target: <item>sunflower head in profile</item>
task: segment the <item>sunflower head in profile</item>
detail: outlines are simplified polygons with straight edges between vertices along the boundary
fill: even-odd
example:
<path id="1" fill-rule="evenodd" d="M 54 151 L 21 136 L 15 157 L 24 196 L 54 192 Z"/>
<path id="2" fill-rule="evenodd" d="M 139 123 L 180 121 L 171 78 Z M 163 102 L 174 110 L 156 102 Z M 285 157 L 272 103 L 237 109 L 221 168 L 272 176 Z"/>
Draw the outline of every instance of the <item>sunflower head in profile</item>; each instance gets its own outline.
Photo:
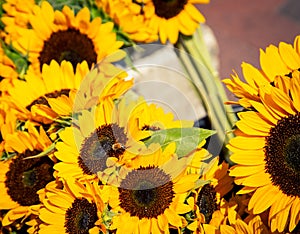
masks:
<path id="1" fill-rule="evenodd" d="M 289 76 L 291 76 L 292 72 L 300 69 L 300 36 L 297 36 L 294 41 L 293 45 L 282 42 L 280 42 L 278 47 L 271 45 L 267 47 L 265 51 L 260 50 L 260 69 L 256 68 L 248 63 L 242 63 L 241 68 L 242 66 L 243 79 L 240 78 L 236 73 L 231 76 L 231 78 L 225 79 L 223 81 L 227 87 L 239 100 L 228 103 L 235 104 L 239 104 L 246 108 L 252 107 L 251 100 L 256 102 L 260 100 L 258 91 L 260 86 L 271 84 L 276 86 L 279 85 L 279 86 L 286 85 Z M 283 77 L 285 75 L 285 81 L 282 81 L 282 78 L 278 81 L 278 77 Z M 277 83 L 281 81 L 281 83 Z"/>
<path id="2" fill-rule="evenodd" d="M 123 41 L 117 41 L 116 35 L 113 31 L 113 22 L 102 23 L 101 17 L 96 17 L 91 22 L 90 12 L 87 7 L 82 8 L 76 15 L 68 6 L 64 6 L 61 11 L 54 11 L 52 6 L 46 1 L 42 1 L 41 6 L 35 6 L 34 13 L 30 17 L 30 28 L 22 30 L 22 37 L 13 41 L 13 46 L 21 52 L 28 55 L 29 60 L 37 73 L 41 72 L 43 64 L 50 64 L 51 61 L 54 60 L 60 63 L 64 60 L 70 61 L 75 69 L 77 64 L 87 60 L 89 68 L 106 56 L 118 50 L 123 45 Z"/>
<path id="3" fill-rule="evenodd" d="M 80 182 L 72 178 L 62 180 L 62 187 L 56 188 L 52 188 L 51 190 L 45 189 L 45 197 L 42 202 L 43 205 L 39 212 L 39 218 L 42 222 L 39 226 L 39 233 L 80 233 L 84 234 L 93 233 L 106 233 L 106 229 L 102 220 L 102 212 L 104 209 L 104 204 L 101 198 L 101 192 L 99 188 L 98 183 L 94 183 L 89 181 L 82 181 Z"/>
<path id="4" fill-rule="evenodd" d="M 42 128 L 38 130 L 33 126 L 29 125 L 28 131 L 16 132 L 6 137 L 5 142 L 5 149 L 15 153 L 8 159 L 0 162 L 0 192 L 1 198 L 0 205 L 0 209 L 7 211 L 2 221 L 2 225 L 7 226 L 15 222 L 15 221 L 22 225 L 25 218 L 32 214 L 37 215 L 37 208 L 40 203 L 40 196 L 37 192 L 45 187 L 47 184 L 55 179 L 53 174 L 54 172 L 53 166 L 56 161 L 52 153 L 41 157 L 31 158 L 45 151 L 51 144 L 51 142 Z"/>
<path id="5" fill-rule="evenodd" d="M 195 31 L 199 24 L 205 22 L 205 18 L 197 9 L 193 4 L 205 4 L 209 2 L 209 0 L 139 0 L 123 0 L 129 12 L 126 16 L 128 23 L 129 19 L 131 23 L 138 22 L 143 25 L 142 29 L 146 27 L 152 30 L 155 34 L 159 35 L 159 38 L 162 43 L 166 43 L 168 39 L 171 43 L 175 44 L 178 39 L 179 33 L 186 35 L 192 35 Z M 129 25 L 125 25 L 124 30 L 130 34 L 130 31 L 125 29 L 130 28 Z M 122 14 L 121 8 L 119 12 Z M 143 33 L 140 37 L 141 40 Z M 119 15 L 116 12 L 115 15 Z"/>
<path id="6" fill-rule="evenodd" d="M 108 201 L 112 212 L 117 213 L 112 219 L 111 230 L 116 230 L 117 233 L 168 233 L 170 228 L 178 229 L 183 227 L 186 223 L 181 215 L 190 211 L 191 209 L 188 205 L 184 203 L 188 190 L 193 188 L 199 176 L 198 174 L 185 174 L 186 165 L 186 161 L 179 159 L 174 155 L 162 165 L 157 165 L 156 162 L 161 163 L 162 159 L 154 159 L 158 156 L 164 158 L 169 158 L 169 152 L 167 149 L 166 154 L 168 155 L 164 156 L 165 151 L 161 153 L 157 154 L 157 150 L 153 156 L 154 161 L 149 161 L 147 166 L 137 166 L 128 170 L 122 177 L 118 187 L 111 185 L 104 185 L 110 189 Z"/>
<path id="7" fill-rule="evenodd" d="M 299 71 L 294 71 L 286 86 L 290 86 L 289 92 L 283 89 L 270 85 L 259 88 L 260 102 L 252 102 L 254 110 L 239 113 L 240 120 L 236 124 L 237 128 L 236 137 L 229 142 L 228 147 L 233 153 L 230 158 L 236 165 L 230 169 L 230 175 L 235 177 L 235 183 L 244 186 L 239 193 L 253 193 L 247 208 L 255 214 L 260 214 L 264 212 L 269 212 L 268 217 L 268 222 L 272 232 L 277 231 L 281 232 L 286 231 L 293 231 L 299 222 L 299 211 L 300 195 L 299 190 L 300 168 L 299 164 L 300 130 L 299 126 L 300 116 L 299 94 L 300 82 Z M 282 81 L 287 80 L 283 76 Z"/>
<path id="8" fill-rule="evenodd" d="M 212 225 L 211 221 L 215 212 L 219 210 L 220 208 L 221 199 L 228 193 L 232 190 L 233 186 L 233 178 L 229 177 L 228 171 L 229 165 L 225 161 L 221 162 L 219 161 L 219 157 L 216 157 L 211 160 L 209 164 L 201 163 L 205 166 L 201 172 L 200 179 L 207 182 L 204 185 L 194 191 L 191 196 L 187 199 L 188 204 L 190 205 L 193 211 L 191 216 L 195 219 L 191 218 L 192 222 L 186 227 L 195 233 L 204 233 L 205 229 Z"/>

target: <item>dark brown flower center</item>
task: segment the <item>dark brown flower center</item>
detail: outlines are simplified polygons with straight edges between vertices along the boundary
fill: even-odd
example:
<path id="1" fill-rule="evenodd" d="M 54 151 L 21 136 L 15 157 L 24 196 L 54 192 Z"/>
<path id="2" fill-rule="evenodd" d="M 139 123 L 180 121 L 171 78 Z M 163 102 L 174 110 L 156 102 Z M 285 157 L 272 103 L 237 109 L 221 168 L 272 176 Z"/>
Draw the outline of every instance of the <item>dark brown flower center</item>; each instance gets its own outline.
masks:
<path id="1" fill-rule="evenodd" d="M 218 207 L 217 205 L 216 192 L 212 185 L 207 184 L 202 187 L 200 192 L 198 196 L 197 203 L 199 210 L 205 217 L 205 222 L 208 223 L 209 223 L 212 217 L 212 214 L 216 211 Z"/>
<path id="2" fill-rule="evenodd" d="M 90 203 L 87 199 L 83 198 L 76 198 L 72 204 L 72 208 L 71 206 L 66 212 L 65 219 L 65 223 L 66 233 L 75 234 L 88 234 L 90 229 L 94 227 L 95 223 L 98 219 L 97 212 L 97 208 L 95 203 Z"/>
<path id="3" fill-rule="evenodd" d="M 6 174 L 6 179 L 5 184 L 8 189 L 8 193 L 12 200 L 18 203 L 23 206 L 28 206 L 40 203 L 39 202 L 39 197 L 36 192 L 41 189 L 45 187 L 46 184 L 51 181 L 54 180 L 53 173 L 54 172 L 53 167 L 54 163 L 46 156 L 40 158 L 30 159 L 23 159 L 41 152 L 35 150 L 33 151 L 27 151 L 23 154 L 18 155 L 16 158 L 12 159 L 12 162 L 10 163 L 9 170 Z"/>
<path id="4" fill-rule="evenodd" d="M 37 105 L 35 104 L 40 104 L 45 105 L 49 107 L 51 107 L 50 106 L 46 98 L 56 98 L 62 96 L 62 95 L 69 96 L 70 90 L 71 89 L 63 89 L 59 91 L 53 91 L 55 92 L 45 94 L 45 95 L 40 97 L 35 100 L 30 104 L 27 107 L 26 105 L 26 109 L 30 111 L 32 106 Z"/>
<path id="5" fill-rule="evenodd" d="M 271 176 L 272 183 L 280 188 L 283 193 L 290 196 L 296 196 L 300 197 L 300 129 L 300 115 L 299 113 L 295 115 L 290 115 L 287 117 L 283 118 L 277 122 L 276 126 L 270 129 L 269 135 L 266 139 L 265 150 L 265 159 L 266 163 L 265 168 L 266 172 L 270 174 Z"/>
<path id="6" fill-rule="evenodd" d="M 155 14 L 160 17 L 162 18 L 169 19 L 176 16 L 183 10 L 185 5 L 187 4 L 188 0 L 153 0 L 153 2 L 155 9 Z"/>
<path id="7" fill-rule="evenodd" d="M 132 216 L 136 216 L 140 219 L 145 218 L 156 218 L 160 215 L 164 213 L 165 209 L 169 207 L 172 202 L 174 195 L 173 187 L 173 183 L 170 176 L 165 173 L 165 172 L 158 167 L 142 167 L 136 170 L 129 172 L 126 177 L 121 183 L 120 187 L 118 188 L 119 194 L 120 206 L 127 212 Z"/>
<path id="8" fill-rule="evenodd" d="M 114 157 L 119 158 L 123 154 L 125 150 L 125 146 L 127 142 L 127 138 L 124 132 L 124 128 L 120 127 L 116 124 L 107 124 L 99 127 L 88 137 L 84 141 L 81 146 L 78 162 L 84 173 L 91 175 L 103 171 L 107 168 L 106 161 L 108 157 Z"/>
<path id="9" fill-rule="evenodd" d="M 74 29 L 67 29 L 69 30 L 55 32 L 51 34 L 50 38 L 44 42 L 44 45 L 39 57 L 40 67 L 41 72 L 43 64 L 47 64 L 49 65 L 52 59 L 56 60 L 59 63 L 64 60 L 70 61 L 72 64 L 75 71 L 77 64 L 82 62 L 86 60 L 90 69 L 97 61 L 97 54 L 96 54 L 93 42 L 87 35 L 83 34 L 78 30 Z"/>

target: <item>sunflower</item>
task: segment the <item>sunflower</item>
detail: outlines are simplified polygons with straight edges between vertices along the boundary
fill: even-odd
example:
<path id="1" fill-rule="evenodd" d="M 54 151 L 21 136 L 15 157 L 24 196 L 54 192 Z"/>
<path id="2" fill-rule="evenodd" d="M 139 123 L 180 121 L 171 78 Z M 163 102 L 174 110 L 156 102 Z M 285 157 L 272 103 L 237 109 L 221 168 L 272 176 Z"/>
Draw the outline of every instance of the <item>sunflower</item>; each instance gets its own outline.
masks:
<path id="1" fill-rule="evenodd" d="M 65 128 L 59 135 L 62 142 L 58 142 L 56 146 L 57 151 L 55 155 L 61 162 L 56 164 L 54 168 L 58 171 L 58 175 L 62 177 L 67 177 L 71 176 L 75 178 L 90 177 L 94 178 L 116 163 L 123 164 L 137 154 L 145 145 L 138 140 L 148 137 L 149 133 L 140 131 L 128 136 L 127 123 L 123 117 L 129 112 L 125 109 L 122 111 L 115 111 L 108 102 L 103 102 L 102 105 L 95 106 L 89 110 L 84 110 L 79 112 L 78 119 L 74 122 L 73 126 Z M 115 112 L 120 116 L 116 117 Z"/>
<path id="2" fill-rule="evenodd" d="M 136 10 L 132 11 L 132 7 L 129 8 L 127 1 L 123 1 L 109 0 L 105 1 L 101 0 L 95 1 L 97 7 L 101 9 L 112 18 L 120 30 L 120 34 L 125 34 L 125 36 L 136 42 L 149 43 L 157 41 L 158 37 L 157 33 L 154 29 L 149 27 L 145 21 L 147 21 L 143 15 L 139 15 L 139 10 L 140 6 L 136 4 Z"/>
<path id="3" fill-rule="evenodd" d="M 224 161 L 221 164 L 219 161 L 219 157 L 214 157 L 202 172 L 200 179 L 207 182 L 207 183 L 202 186 L 198 189 L 194 191 L 193 196 L 191 196 L 186 200 L 191 207 L 195 214 L 194 220 L 189 224 L 187 228 L 195 233 L 204 233 L 205 229 L 204 226 L 213 225 L 209 222 L 211 222 L 214 212 L 220 209 L 221 199 L 228 193 L 232 190 L 233 186 L 233 178 L 229 177 L 228 170 L 229 165 Z"/>
<path id="4" fill-rule="evenodd" d="M 59 117 L 70 117 L 75 109 L 86 108 L 88 104 L 93 105 L 98 102 L 107 102 L 112 106 L 114 100 L 120 97 L 132 84 L 132 80 L 126 79 L 125 75 L 121 74 L 111 75 L 119 70 L 112 65 L 104 64 L 104 69 L 101 64 L 95 69 L 89 72 L 88 64 L 85 61 L 77 65 L 75 72 L 73 71 L 72 64 L 67 61 L 63 61 L 60 65 L 54 60 L 48 65 L 44 65 L 41 76 L 37 75 L 29 69 L 25 77 L 26 80 L 19 80 L 17 79 L 13 81 L 13 87 L 8 90 L 9 95 L 5 99 L 14 109 L 18 111 L 18 115 L 19 119 L 24 120 L 30 119 L 47 124 L 51 123 Z"/>
<path id="5" fill-rule="evenodd" d="M 104 234 L 106 230 L 103 224 L 102 217 L 102 212 L 104 209 L 104 204 L 100 197 L 101 193 L 98 184 L 87 181 L 79 182 L 72 178 L 69 178 L 63 181 L 63 188 L 56 188 L 49 190 L 45 189 L 45 197 L 42 202 L 43 206 L 39 212 L 39 218 L 42 222 L 39 226 L 39 233 L 93 233 L 100 233 L 101 230 Z"/>
<path id="6" fill-rule="evenodd" d="M 244 186 L 238 193 L 252 193 L 248 208 L 255 214 L 260 214 L 265 211 L 269 212 L 268 220 L 272 233 L 276 230 L 282 232 L 287 229 L 291 231 L 295 228 L 300 219 L 300 205 L 299 182 L 300 176 L 299 155 L 298 151 L 300 130 L 299 126 L 300 116 L 299 94 L 300 80 L 299 72 L 295 71 L 292 75 L 290 92 L 286 93 L 280 89 L 271 85 L 267 85 L 259 88 L 259 94 L 261 101 L 252 101 L 250 102 L 255 110 L 238 113 L 240 119 L 236 124 L 237 128 L 236 133 L 236 137 L 229 142 L 228 147 L 233 153 L 230 158 L 236 165 L 230 169 L 230 175 L 235 177 L 235 183 Z M 295 72 L 298 76 L 295 78 Z"/>
<path id="7" fill-rule="evenodd" d="M 30 24 L 32 28 L 20 30 L 22 37 L 17 40 L 13 41 L 14 47 L 24 54 L 28 54 L 29 60 L 37 73 L 41 72 L 43 64 L 50 64 L 51 60 L 55 60 L 59 63 L 64 60 L 70 61 L 75 69 L 76 65 L 86 60 L 90 68 L 104 57 L 118 50 L 124 43 L 116 40 L 116 34 L 112 31 L 114 26 L 112 22 L 102 23 L 101 18 L 97 17 L 90 21 L 90 10 L 86 7 L 82 8 L 75 16 L 73 11 L 67 6 L 63 7 L 62 11 L 54 11 L 52 7 L 47 1 L 43 1 L 40 7 L 36 6 L 34 10 L 34 14 L 30 16 Z"/>
<path id="8" fill-rule="evenodd" d="M 0 205 L 0 210 L 6 210 L 7 212 L 3 219 L 2 224 L 3 226 L 7 226 L 11 224 L 15 221 L 27 217 L 31 214 L 36 214 L 36 209 L 40 202 L 37 191 L 45 187 L 48 182 L 55 180 L 53 166 L 55 162 L 55 159 L 51 153 L 46 156 L 35 158 L 28 158 L 37 155 L 46 150 L 52 143 L 42 128 L 38 131 L 33 125 L 28 125 L 28 131 L 19 131 L 14 134 L 8 136 L 5 140 L 5 146 L 7 150 L 14 153 L 14 155 L 5 161 L 0 161 L 0 194 L 1 198 Z"/>
<path id="9" fill-rule="evenodd" d="M 148 166 L 141 166 L 127 171 L 120 183 L 118 187 L 107 185 L 110 189 L 109 198 L 109 204 L 112 212 L 117 214 L 112 219 L 111 230 L 116 230 L 116 233 L 169 233 L 169 228 L 173 229 L 178 229 L 184 227 L 186 223 L 184 219 L 181 215 L 188 212 L 192 209 L 184 202 L 187 196 L 187 192 L 195 186 L 195 182 L 199 176 L 198 174 L 185 174 L 186 160 L 178 160 L 175 154 L 168 162 L 156 166 L 156 162 L 161 163 L 161 158 L 155 159 L 158 156 L 164 158 L 164 152 L 155 151 L 153 155 L 153 160 L 148 162 Z"/>
<path id="10" fill-rule="evenodd" d="M 68 96 L 70 91 L 74 89 L 79 89 L 81 82 L 89 70 L 87 63 L 85 62 L 78 64 L 75 73 L 73 69 L 71 62 L 63 61 L 60 66 L 54 59 L 50 64 L 44 66 L 41 76 L 37 75 L 29 70 L 25 76 L 25 80 L 13 79 L 13 86 L 8 91 L 9 95 L 5 98 L 19 113 L 19 118 L 23 120 L 31 119 L 48 124 L 52 122 L 59 115 L 54 111 L 52 110 L 46 98 L 56 98 L 62 96 Z"/>
<path id="11" fill-rule="evenodd" d="M 248 63 L 242 63 L 242 69 L 244 80 L 247 82 L 243 82 L 241 78 L 236 74 L 232 75 L 231 79 L 224 79 L 223 81 L 229 90 L 239 98 L 238 102 L 232 102 L 232 103 L 241 105 L 245 107 L 251 107 L 251 100 L 259 101 L 258 90 L 261 85 L 265 85 L 270 83 L 275 86 L 279 85 L 277 79 L 279 76 L 283 76 L 290 77 L 293 71 L 300 69 L 300 36 L 297 36 L 294 41 L 294 45 L 289 44 L 284 42 L 280 42 L 278 47 L 271 45 L 267 47 L 265 51 L 260 50 L 260 65 L 261 69 L 256 68 Z"/>
<path id="12" fill-rule="evenodd" d="M 6 94 L 7 89 L 11 86 L 11 83 L 13 79 L 17 79 L 18 78 L 18 74 L 16 70 L 16 67 L 14 63 L 5 53 L 1 45 L 0 47 L 0 80 L 1 78 L 0 87 L 0 92 L 3 94 L 1 95 Z"/>
<path id="13" fill-rule="evenodd" d="M 5 41 L 8 45 L 12 40 L 14 40 L 18 39 L 21 35 L 20 30 L 28 28 L 30 15 L 33 13 L 33 9 L 35 5 L 35 1 L 33 0 L 28 0 L 24 1 L 20 0 L 4 0 L 6 1 L 2 4 L 2 8 L 4 12 L 4 13 L 1 18 L 2 23 L 4 24 L 5 37 Z"/>
<path id="14" fill-rule="evenodd" d="M 115 21 L 120 24 L 121 28 L 136 40 L 144 42 L 148 42 L 155 39 L 154 35 L 159 35 L 160 41 L 165 44 L 168 39 L 173 44 L 177 43 L 179 33 L 186 35 L 192 35 L 200 24 L 205 22 L 205 18 L 197 9 L 193 4 L 205 4 L 209 2 L 209 0 L 175 0 L 171 1 L 155 0 L 126 0 L 118 1 L 110 0 L 108 3 L 109 7 L 108 11 Z"/>

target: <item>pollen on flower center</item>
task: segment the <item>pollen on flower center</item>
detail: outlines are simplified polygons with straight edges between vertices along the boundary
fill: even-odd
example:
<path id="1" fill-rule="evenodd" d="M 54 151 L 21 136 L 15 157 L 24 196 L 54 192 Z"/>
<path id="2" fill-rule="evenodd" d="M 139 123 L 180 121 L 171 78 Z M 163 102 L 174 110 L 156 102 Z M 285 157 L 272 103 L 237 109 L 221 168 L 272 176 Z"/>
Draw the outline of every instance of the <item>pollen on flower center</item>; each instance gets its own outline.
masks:
<path id="1" fill-rule="evenodd" d="M 290 115 L 287 117 L 283 118 L 277 122 L 276 126 L 270 129 L 269 135 L 266 139 L 265 150 L 265 158 L 266 164 L 265 168 L 266 172 L 271 175 L 271 179 L 273 184 L 278 186 L 283 193 L 287 195 L 296 196 L 300 197 L 300 193 L 299 189 L 300 183 L 300 114 L 298 113 L 295 115 Z"/>
<path id="2" fill-rule="evenodd" d="M 80 155 L 78 161 L 79 165 L 82 169 L 84 173 L 91 175 L 104 170 L 107 168 L 106 161 L 108 157 L 112 157 L 119 158 L 123 154 L 125 150 L 124 146 L 125 146 L 127 141 L 127 137 L 124 132 L 124 128 L 120 127 L 116 124 L 107 124 L 99 127 L 88 137 L 84 139 L 80 149 Z"/>
<path id="3" fill-rule="evenodd" d="M 185 5 L 187 4 L 188 0 L 153 0 L 153 2 L 155 9 L 155 14 L 160 17 L 162 18 L 169 19 L 176 16 L 183 10 Z"/>
<path id="4" fill-rule="evenodd" d="M 169 207 L 172 202 L 174 195 L 173 187 L 173 183 L 169 175 L 162 170 L 156 167 L 152 167 L 142 167 L 136 170 L 129 172 L 125 179 L 121 183 L 120 187 L 118 188 L 119 194 L 120 206 L 127 212 L 132 216 L 136 216 L 140 219 L 145 218 L 156 218 L 160 215 L 164 213 L 165 209 Z"/>
<path id="5" fill-rule="evenodd" d="M 70 61 L 72 64 L 75 71 L 75 69 L 77 64 L 82 62 L 82 61 L 86 60 L 90 69 L 97 61 L 97 55 L 95 51 L 94 45 L 91 39 L 87 35 L 83 34 L 78 30 L 74 29 L 67 29 L 69 30 L 54 32 L 48 40 L 44 42 L 44 46 L 40 54 L 39 58 L 40 66 L 41 71 L 44 63 L 49 65 L 52 59 L 56 60 L 59 63 L 64 60 Z"/>

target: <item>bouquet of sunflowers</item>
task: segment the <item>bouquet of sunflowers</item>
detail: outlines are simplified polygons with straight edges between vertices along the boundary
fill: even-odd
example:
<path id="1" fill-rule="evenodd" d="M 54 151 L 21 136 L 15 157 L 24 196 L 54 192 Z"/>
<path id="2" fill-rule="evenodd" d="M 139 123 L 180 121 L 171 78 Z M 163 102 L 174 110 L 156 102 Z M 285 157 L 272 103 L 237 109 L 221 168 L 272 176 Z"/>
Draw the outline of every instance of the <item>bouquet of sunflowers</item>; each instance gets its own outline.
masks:
<path id="1" fill-rule="evenodd" d="M 72 0 L 66 1 L 56 0 L 5 0 L 1 2 L 0 93 L 0 222 L 1 233 L 67 233 L 74 234 L 101 233 L 252 233 L 299 233 L 300 207 L 300 166 L 299 161 L 300 137 L 300 105 L 299 101 L 300 81 L 300 37 L 296 37 L 294 46 L 281 42 L 278 47 L 272 45 L 261 51 L 261 69 L 246 63 L 242 64 L 244 79 L 235 74 L 222 82 L 237 96 L 236 100 L 228 101 L 204 40 L 202 28 L 206 20 L 194 5 L 208 3 L 208 0 Z M 150 43 L 171 48 L 183 68 L 182 72 L 201 101 L 209 119 L 209 125 L 196 126 L 195 120 L 180 119 L 156 103 L 152 103 L 135 90 L 136 76 L 143 73 L 143 69 L 135 65 L 134 53 L 145 52 L 145 45 Z M 232 104 L 242 107 L 237 114 L 233 113 Z"/>

